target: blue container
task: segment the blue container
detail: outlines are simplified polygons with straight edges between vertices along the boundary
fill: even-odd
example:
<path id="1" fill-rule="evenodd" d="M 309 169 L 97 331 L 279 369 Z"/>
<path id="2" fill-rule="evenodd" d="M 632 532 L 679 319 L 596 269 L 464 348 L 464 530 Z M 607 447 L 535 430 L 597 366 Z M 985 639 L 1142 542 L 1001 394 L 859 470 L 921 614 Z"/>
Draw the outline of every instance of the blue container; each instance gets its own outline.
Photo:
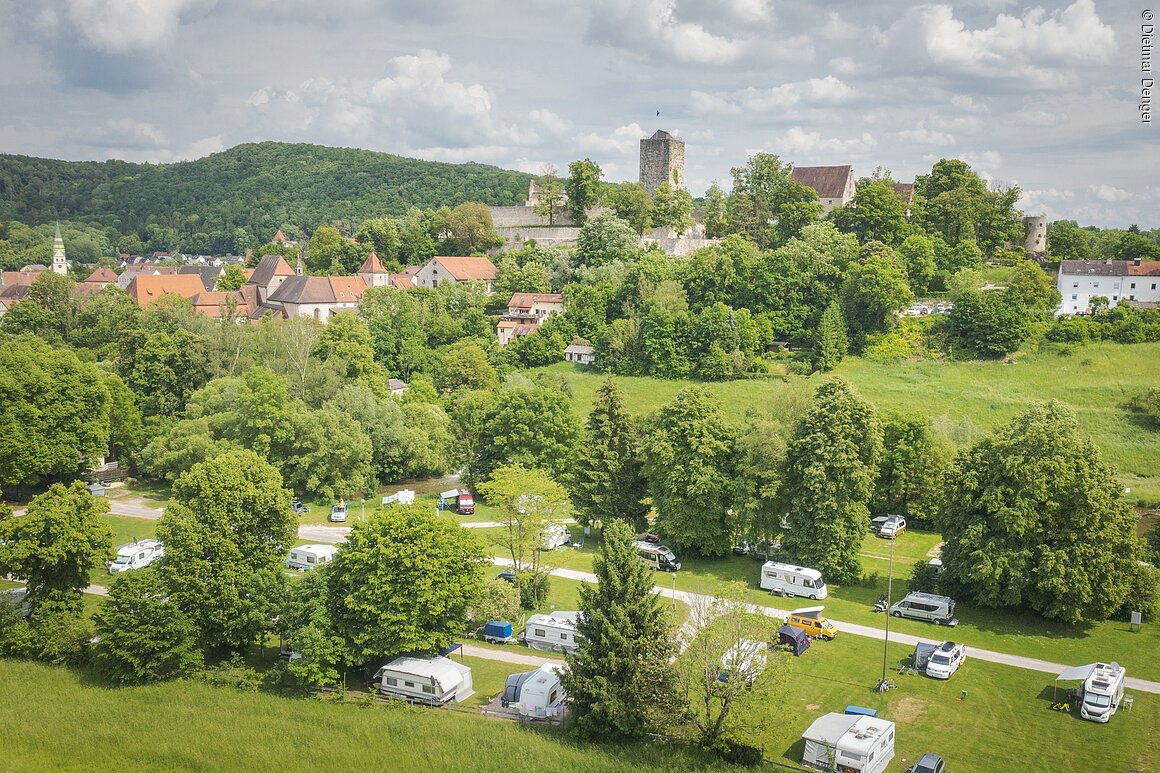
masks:
<path id="1" fill-rule="evenodd" d="M 512 624 L 508 622 L 491 620 L 486 623 L 484 629 L 485 638 L 507 639 L 511 637 L 512 633 Z"/>
<path id="2" fill-rule="evenodd" d="M 853 705 L 848 705 L 846 708 L 844 713 L 848 715 L 862 715 L 876 718 L 879 712 L 875 709 Z"/>

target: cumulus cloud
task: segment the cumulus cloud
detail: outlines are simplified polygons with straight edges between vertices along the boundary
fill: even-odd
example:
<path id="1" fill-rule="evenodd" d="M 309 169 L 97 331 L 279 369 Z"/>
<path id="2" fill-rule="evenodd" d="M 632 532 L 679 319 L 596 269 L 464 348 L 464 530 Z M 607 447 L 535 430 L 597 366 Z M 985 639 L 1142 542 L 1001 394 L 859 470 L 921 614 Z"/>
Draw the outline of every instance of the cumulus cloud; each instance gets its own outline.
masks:
<path id="1" fill-rule="evenodd" d="M 1105 183 L 1088 185 L 1088 190 L 1099 200 L 1105 202 L 1116 202 L 1130 200 L 1134 198 L 1134 194 L 1124 190 Z"/>
<path id="2" fill-rule="evenodd" d="M 807 131 L 798 125 L 791 128 L 780 137 L 777 147 L 781 152 L 809 157 L 823 155 L 845 155 L 865 152 L 877 144 L 875 138 L 864 131 L 859 137 L 848 139 L 827 138 L 815 131 Z"/>
<path id="3" fill-rule="evenodd" d="M 603 153 L 619 155 L 634 155 L 639 153 L 639 141 L 649 135 L 638 123 L 632 123 L 615 128 L 611 133 L 603 134 L 592 132 L 583 133 L 576 138 L 577 146 L 582 150 L 588 152 Z"/>
<path id="4" fill-rule="evenodd" d="M 916 127 L 898 132 L 897 136 L 902 142 L 926 145 L 946 146 L 955 145 L 955 137 L 947 133 L 928 128 L 925 121 L 919 121 Z"/>
<path id="5" fill-rule="evenodd" d="M 111 119 L 95 127 L 87 127 L 81 133 L 84 142 L 91 145 L 133 149 L 154 149 L 166 147 L 169 142 L 164 132 L 151 123 L 136 120 L 128 116 L 117 119 Z"/>
<path id="6" fill-rule="evenodd" d="M 645 51 L 683 62 L 718 65 L 732 63 L 741 57 L 744 47 L 740 40 L 709 32 L 702 24 L 678 20 L 676 0 L 596 0 L 590 12 L 587 34 L 589 40 L 604 43 L 636 53 Z M 746 9 L 751 14 L 765 3 L 732 0 L 732 7 Z"/>
<path id="7" fill-rule="evenodd" d="M 195 11 L 199 12 L 213 7 L 215 0 L 77 0 L 64 0 L 59 4 L 42 7 L 35 20 L 38 29 L 55 33 L 65 33 L 104 53 L 126 54 L 139 49 L 160 50 L 172 44 L 175 33 L 183 17 Z"/>
<path id="8" fill-rule="evenodd" d="M 854 89 L 831 74 L 821 78 L 814 78 L 799 82 L 783 84 L 776 87 L 762 89 L 751 87 L 737 91 L 719 94 L 696 91 L 690 93 L 690 105 L 694 111 L 702 113 L 714 113 L 737 114 L 744 112 L 765 111 L 788 108 L 802 104 L 833 104 L 846 101 L 854 95 Z"/>

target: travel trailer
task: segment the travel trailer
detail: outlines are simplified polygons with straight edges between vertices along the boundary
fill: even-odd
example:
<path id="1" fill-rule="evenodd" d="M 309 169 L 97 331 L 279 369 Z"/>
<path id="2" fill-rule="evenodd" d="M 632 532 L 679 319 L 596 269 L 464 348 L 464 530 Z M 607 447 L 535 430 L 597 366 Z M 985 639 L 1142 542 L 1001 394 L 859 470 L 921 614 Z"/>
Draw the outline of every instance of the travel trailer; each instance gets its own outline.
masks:
<path id="1" fill-rule="evenodd" d="M 1090 674 L 1084 681 L 1082 689 L 1083 698 L 1080 707 L 1081 718 L 1106 724 L 1117 710 L 1123 699 L 1126 669 L 1115 662 L 1109 664 L 1096 663 Z"/>
<path id="2" fill-rule="evenodd" d="M 580 612 L 574 611 L 556 611 L 549 614 L 536 614 L 529 618 L 521 637 L 529 647 L 545 651 L 574 652 L 578 650 L 581 642 L 577 637 L 575 629 Z"/>
<path id="3" fill-rule="evenodd" d="M 503 700 L 505 706 L 516 707 L 520 715 L 532 719 L 541 719 L 559 716 L 567 696 L 560 680 L 565 668 L 562 664 L 546 663 L 536 670 L 511 675 L 507 678 Z"/>
<path id="4" fill-rule="evenodd" d="M 966 660 L 966 648 L 964 644 L 948 641 L 944 641 L 931 653 L 925 667 L 925 673 L 929 676 L 940 679 L 949 679 Z"/>
<path id="5" fill-rule="evenodd" d="M 760 579 L 760 587 L 777 594 L 807 597 L 812 600 L 822 600 L 828 597 L 828 590 L 820 572 L 814 569 L 770 561 L 763 564 Z"/>
<path id="6" fill-rule="evenodd" d="M 135 542 L 126 544 L 117 548 L 117 554 L 114 560 L 108 563 L 108 571 L 113 574 L 129 570 L 145 568 L 164 555 L 164 544 L 155 539 L 144 539 Z"/>
<path id="7" fill-rule="evenodd" d="M 337 546 L 321 544 L 310 544 L 299 546 L 291 549 L 285 563 L 287 569 L 306 571 L 325 565 L 333 560 L 338 551 Z"/>
<path id="8" fill-rule="evenodd" d="M 454 510 L 457 514 L 474 514 L 475 510 L 473 494 L 470 490 L 457 488 L 449 490 L 440 493 L 440 501 L 443 507 Z"/>
<path id="9" fill-rule="evenodd" d="M 905 617 L 917 620 L 930 621 L 938 624 L 952 626 L 957 625 L 958 620 L 954 618 L 954 601 L 951 597 L 919 592 L 910 592 L 902 599 L 889 606 L 888 612 L 895 617 Z"/>
<path id="10" fill-rule="evenodd" d="M 850 773 L 883 773 L 894 756 L 895 728 L 894 722 L 871 716 L 829 713 L 816 719 L 803 735 L 804 742 L 802 764 L 820 771 L 842 771 Z"/>
<path id="11" fill-rule="evenodd" d="M 657 570 L 674 572 L 680 570 L 681 564 L 671 549 L 661 545 L 644 541 L 636 541 L 634 545 L 640 558 L 652 569 Z"/>
<path id="12" fill-rule="evenodd" d="M 767 642 L 749 639 L 744 639 L 739 641 L 727 650 L 721 657 L 720 669 L 717 679 L 724 684 L 730 682 L 734 677 L 742 679 L 747 686 L 751 686 L 765 669 L 767 661 L 767 652 L 770 646 Z"/>
<path id="13" fill-rule="evenodd" d="M 410 702 L 437 705 L 453 702 L 461 702 L 474 694 L 471 668 L 444 657 L 424 658 L 400 657 L 383 666 L 374 676 L 381 694 L 406 700 Z"/>

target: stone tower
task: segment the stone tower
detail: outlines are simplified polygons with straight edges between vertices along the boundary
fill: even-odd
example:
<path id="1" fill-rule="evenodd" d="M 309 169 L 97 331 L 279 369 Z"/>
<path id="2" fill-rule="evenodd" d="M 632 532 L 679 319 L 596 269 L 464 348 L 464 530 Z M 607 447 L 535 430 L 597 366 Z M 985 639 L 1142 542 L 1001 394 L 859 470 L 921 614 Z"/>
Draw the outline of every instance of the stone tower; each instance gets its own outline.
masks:
<path id="1" fill-rule="evenodd" d="M 640 182 L 651 196 L 661 184 L 667 182 L 675 188 L 685 189 L 684 161 L 685 143 L 663 130 L 657 130 L 649 139 L 640 139 Z"/>
<path id="2" fill-rule="evenodd" d="M 51 269 L 54 273 L 65 275 L 69 274 L 70 264 L 66 256 L 64 245 L 58 222 L 56 227 L 53 245 L 53 253 Z"/>
<path id="3" fill-rule="evenodd" d="M 1048 221 L 1045 215 L 1023 217 L 1023 223 L 1025 230 L 1025 248 L 1029 258 L 1042 259 L 1046 256 L 1046 242 Z"/>

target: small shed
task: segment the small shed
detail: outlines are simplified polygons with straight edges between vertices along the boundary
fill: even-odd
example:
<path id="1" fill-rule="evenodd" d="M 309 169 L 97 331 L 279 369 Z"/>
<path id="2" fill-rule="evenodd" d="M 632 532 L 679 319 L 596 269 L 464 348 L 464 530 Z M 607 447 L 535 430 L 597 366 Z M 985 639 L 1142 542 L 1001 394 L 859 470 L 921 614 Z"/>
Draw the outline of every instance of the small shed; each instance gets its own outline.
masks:
<path id="1" fill-rule="evenodd" d="M 106 497 L 105 486 L 99 482 L 93 482 L 88 485 L 87 488 L 90 494 L 96 497 Z"/>
<path id="2" fill-rule="evenodd" d="M 783 625 L 778 631 L 778 645 L 787 647 L 794 656 L 799 656 L 810 647 L 811 641 L 808 635 L 803 629 L 787 625 Z"/>
<path id="3" fill-rule="evenodd" d="M 571 344 L 564 349 L 564 357 L 565 361 L 583 365 L 591 365 L 595 363 L 595 352 L 594 347 L 587 345 Z"/>

